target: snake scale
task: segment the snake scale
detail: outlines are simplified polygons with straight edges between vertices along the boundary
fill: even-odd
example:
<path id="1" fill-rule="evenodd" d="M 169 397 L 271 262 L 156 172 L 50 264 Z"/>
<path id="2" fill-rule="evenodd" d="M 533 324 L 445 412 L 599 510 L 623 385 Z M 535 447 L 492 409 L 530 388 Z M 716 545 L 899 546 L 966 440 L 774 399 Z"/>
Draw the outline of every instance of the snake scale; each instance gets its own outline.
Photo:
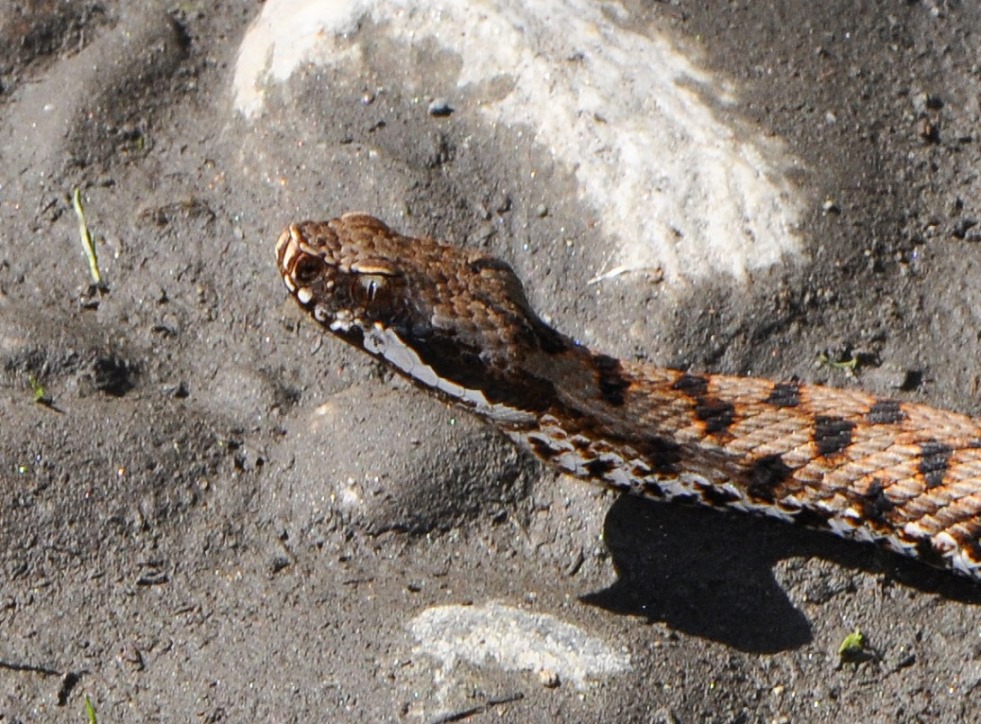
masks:
<path id="1" fill-rule="evenodd" d="M 348 214 L 330 221 L 293 223 L 281 234 L 276 247 L 279 270 L 295 301 L 330 332 L 390 365 L 409 379 L 487 418 L 515 442 L 571 475 L 653 499 L 675 499 L 763 514 L 871 542 L 981 582 L 981 421 L 959 414 L 855 391 L 755 378 L 689 373 L 615 358 L 592 351 L 546 325 L 529 307 L 521 283 L 508 264 L 484 254 L 398 234 L 366 214 Z"/>

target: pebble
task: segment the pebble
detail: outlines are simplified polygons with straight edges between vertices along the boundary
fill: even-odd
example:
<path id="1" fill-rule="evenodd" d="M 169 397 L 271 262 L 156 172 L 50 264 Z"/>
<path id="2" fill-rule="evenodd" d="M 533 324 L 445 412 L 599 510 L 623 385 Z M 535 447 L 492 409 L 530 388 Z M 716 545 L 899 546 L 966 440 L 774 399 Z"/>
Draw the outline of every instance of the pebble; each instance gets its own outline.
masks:
<path id="1" fill-rule="evenodd" d="M 549 669 L 543 669 L 538 672 L 538 677 L 541 684 L 546 688 L 558 688 L 561 682 L 558 673 Z"/>
<path id="2" fill-rule="evenodd" d="M 450 106 L 448 101 L 444 98 L 436 98 L 428 105 L 428 111 L 431 116 L 438 117 L 445 117 L 451 115 L 454 109 Z"/>

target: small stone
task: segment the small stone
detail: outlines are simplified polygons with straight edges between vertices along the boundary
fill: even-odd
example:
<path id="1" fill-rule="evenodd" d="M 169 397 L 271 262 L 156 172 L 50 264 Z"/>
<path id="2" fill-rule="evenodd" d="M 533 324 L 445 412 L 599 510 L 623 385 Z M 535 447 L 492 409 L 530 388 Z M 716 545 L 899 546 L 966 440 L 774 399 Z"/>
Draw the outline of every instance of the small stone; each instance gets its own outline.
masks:
<path id="1" fill-rule="evenodd" d="M 959 219 L 953 226 L 952 235 L 956 238 L 962 240 L 968 238 L 970 230 L 979 224 L 978 220 L 968 217 Z"/>
<path id="2" fill-rule="evenodd" d="M 959 214 L 964 208 L 964 200 L 959 196 L 957 196 L 948 202 L 945 208 L 947 214 L 953 216 Z"/>
<path id="3" fill-rule="evenodd" d="M 556 688 L 560 686 L 560 678 L 557 672 L 549 669 L 543 669 L 538 672 L 539 682 L 546 688 Z"/>
<path id="4" fill-rule="evenodd" d="M 189 391 L 185 381 L 180 381 L 176 383 L 169 383 L 165 384 L 161 387 L 161 391 L 164 396 L 179 399 L 186 399 L 189 395 Z"/>
<path id="5" fill-rule="evenodd" d="M 454 109 L 450 106 L 448 101 L 444 98 L 436 98 L 428 105 L 428 111 L 431 116 L 438 117 L 446 117 L 452 114 Z"/>
<path id="6" fill-rule="evenodd" d="M 928 110 L 940 110 L 944 105 L 943 100 L 937 96 L 922 91 L 912 96 L 912 102 L 914 110 L 918 113 L 922 113 Z"/>
<path id="7" fill-rule="evenodd" d="M 274 556 L 270 563 L 270 571 L 274 574 L 279 572 L 290 566 L 290 560 L 284 555 L 280 554 L 275 556 Z"/>
<path id="8" fill-rule="evenodd" d="M 938 119 L 925 116 L 920 118 L 917 124 L 917 130 L 918 134 L 925 142 L 932 143 L 938 143 L 940 139 L 940 124 Z"/>

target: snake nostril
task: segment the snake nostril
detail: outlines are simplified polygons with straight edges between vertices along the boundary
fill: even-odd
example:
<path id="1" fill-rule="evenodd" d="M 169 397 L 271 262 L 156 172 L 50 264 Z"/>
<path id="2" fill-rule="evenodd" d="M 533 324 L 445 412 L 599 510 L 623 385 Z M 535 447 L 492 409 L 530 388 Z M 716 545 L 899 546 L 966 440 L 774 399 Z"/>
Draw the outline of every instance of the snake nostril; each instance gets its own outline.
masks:
<path id="1" fill-rule="evenodd" d="M 315 281 L 320 274 L 324 265 L 322 260 L 316 257 L 310 256 L 304 256 L 295 263 L 293 277 L 300 285 L 307 285 Z"/>

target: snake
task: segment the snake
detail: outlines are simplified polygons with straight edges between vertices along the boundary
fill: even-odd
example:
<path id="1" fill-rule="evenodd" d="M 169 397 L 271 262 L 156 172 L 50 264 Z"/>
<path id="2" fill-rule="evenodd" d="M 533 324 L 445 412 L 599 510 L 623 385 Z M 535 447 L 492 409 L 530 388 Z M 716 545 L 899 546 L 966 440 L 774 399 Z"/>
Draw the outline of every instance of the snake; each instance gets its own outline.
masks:
<path id="1" fill-rule="evenodd" d="M 655 500 L 672 500 L 760 514 L 870 543 L 981 583 L 981 420 L 917 403 L 872 395 L 860 390 L 672 369 L 595 352 L 544 322 L 531 308 L 521 282 L 508 263 L 478 251 L 399 234 L 371 215 L 350 212 L 328 221 L 290 223 L 276 241 L 278 270 L 292 298 L 325 330 L 390 366 L 414 383 L 488 420 L 519 446 L 568 475 Z"/>

